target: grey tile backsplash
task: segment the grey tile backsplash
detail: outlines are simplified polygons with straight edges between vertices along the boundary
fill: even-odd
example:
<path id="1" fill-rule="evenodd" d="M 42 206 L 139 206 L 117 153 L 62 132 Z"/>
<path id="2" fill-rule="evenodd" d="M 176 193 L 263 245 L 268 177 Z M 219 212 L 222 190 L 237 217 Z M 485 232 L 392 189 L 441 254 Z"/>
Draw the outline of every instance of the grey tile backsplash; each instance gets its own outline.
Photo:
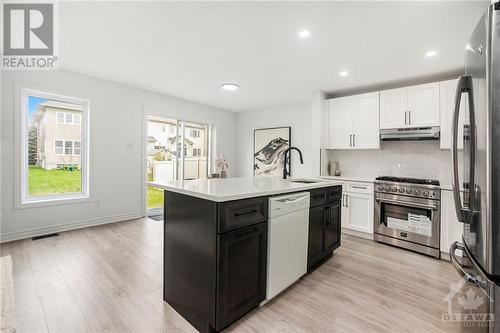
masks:
<path id="1" fill-rule="evenodd" d="M 328 162 L 338 161 L 342 176 L 364 177 L 373 178 L 380 175 L 413 177 L 420 178 L 427 178 L 440 180 L 443 186 L 451 186 L 451 157 L 450 150 L 440 150 L 439 141 L 399 141 L 387 142 L 381 142 L 381 149 L 377 150 L 332 150 L 322 149 L 321 156 L 321 175 L 328 175 L 327 168 Z"/>

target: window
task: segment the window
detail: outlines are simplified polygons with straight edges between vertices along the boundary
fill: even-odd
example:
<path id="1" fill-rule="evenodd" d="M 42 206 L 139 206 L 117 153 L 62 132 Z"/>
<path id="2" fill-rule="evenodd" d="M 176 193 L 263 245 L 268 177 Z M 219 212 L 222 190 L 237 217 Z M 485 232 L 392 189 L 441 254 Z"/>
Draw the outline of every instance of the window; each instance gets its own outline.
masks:
<path id="1" fill-rule="evenodd" d="M 72 143 L 74 142 L 70 141 L 65 141 L 64 148 L 64 154 L 67 155 L 72 155 L 73 153 L 73 147 Z"/>
<path id="2" fill-rule="evenodd" d="M 55 147 L 54 154 L 58 155 L 62 155 L 64 151 L 64 141 L 62 140 L 56 140 L 55 143 Z"/>
<path id="3" fill-rule="evenodd" d="M 212 174 L 214 167 L 213 163 L 215 140 L 215 129 L 213 126 L 151 115 L 147 117 L 147 139 L 148 151 L 146 155 L 146 172 L 145 176 L 147 181 L 165 181 L 185 179 L 205 179 Z M 163 192 L 146 184 L 146 200 L 147 214 L 158 214 L 159 208 L 163 206 Z M 153 147 L 157 149 L 164 146 L 165 142 L 168 150 L 164 154 L 166 158 L 162 159 L 158 158 L 157 152 L 150 149 Z M 160 132 L 159 122 L 167 124 L 167 128 L 165 133 Z M 154 137 L 157 141 L 151 145 L 149 138 Z M 192 135 L 201 138 L 196 140 L 191 140 Z"/>
<path id="4" fill-rule="evenodd" d="M 190 135 L 191 137 L 195 138 L 199 138 L 200 136 L 200 130 L 192 129 L 191 128 Z"/>
<path id="5" fill-rule="evenodd" d="M 35 205 L 47 205 L 69 200 L 89 200 L 88 175 L 88 101 L 76 98 L 64 96 L 28 89 L 21 89 L 21 112 L 19 112 L 21 119 L 21 143 L 18 147 L 20 154 L 18 173 L 19 184 L 16 188 L 16 204 L 20 209 L 24 204 Z M 58 124 L 73 125 L 71 126 L 54 126 L 54 122 Z"/>
<path id="6" fill-rule="evenodd" d="M 81 115 L 77 113 L 71 112 L 56 112 L 56 124 L 78 125 L 81 125 Z"/>
<path id="7" fill-rule="evenodd" d="M 56 123 L 59 124 L 64 124 L 65 122 L 65 113 L 63 112 L 57 112 L 56 115 Z"/>
<path id="8" fill-rule="evenodd" d="M 55 140 L 54 147 L 54 154 L 57 155 L 80 155 L 81 153 L 81 145 L 79 141 L 61 140 Z"/>
<path id="9" fill-rule="evenodd" d="M 80 143 L 79 141 L 74 141 L 74 150 L 73 154 L 75 155 L 79 155 L 81 154 L 81 150 Z"/>

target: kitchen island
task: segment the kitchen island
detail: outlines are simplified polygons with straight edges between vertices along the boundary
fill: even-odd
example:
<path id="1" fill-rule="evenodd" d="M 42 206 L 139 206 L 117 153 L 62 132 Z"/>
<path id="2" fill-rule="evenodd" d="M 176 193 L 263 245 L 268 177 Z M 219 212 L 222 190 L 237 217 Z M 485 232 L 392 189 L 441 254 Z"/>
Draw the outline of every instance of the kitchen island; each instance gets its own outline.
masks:
<path id="1" fill-rule="evenodd" d="M 321 179 L 305 179 L 285 180 L 274 178 L 229 178 L 222 179 L 187 180 L 149 183 L 150 185 L 164 190 L 164 300 L 168 303 L 200 332 L 216 332 L 220 331 L 259 305 L 266 297 L 266 286 L 268 243 L 268 203 L 269 197 L 287 193 L 310 192 L 309 234 L 307 267 L 310 271 L 327 259 L 340 244 L 340 220 L 342 189 L 340 182 Z"/>

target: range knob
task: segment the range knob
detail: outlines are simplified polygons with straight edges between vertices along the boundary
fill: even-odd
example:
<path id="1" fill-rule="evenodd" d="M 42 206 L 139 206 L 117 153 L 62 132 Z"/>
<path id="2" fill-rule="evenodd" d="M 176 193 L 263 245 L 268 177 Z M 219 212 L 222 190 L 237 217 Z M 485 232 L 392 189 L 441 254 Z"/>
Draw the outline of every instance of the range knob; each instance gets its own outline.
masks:
<path id="1" fill-rule="evenodd" d="M 416 195 L 420 195 L 420 191 L 419 190 L 415 190 L 412 192 Z"/>
<path id="2" fill-rule="evenodd" d="M 376 189 L 378 189 L 378 191 L 383 191 L 384 189 L 384 188 L 380 186 Z"/>
<path id="3" fill-rule="evenodd" d="M 412 192 L 412 190 L 410 189 L 406 189 L 406 193 L 409 194 L 413 193 Z"/>
<path id="4" fill-rule="evenodd" d="M 385 187 L 385 191 L 386 191 L 390 192 L 390 188 L 389 187 Z"/>
<path id="5" fill-rule="evenodd" d="M 426 197 L 430 196 L 429 195 L 429 193 L 430 192 L 427 191 L 423 192 L 423 195 Z"/>
<path id="6" fill-rule="evenodd" d="M 392 192 L 396 192 L 399 190 L 395 187 L 393 187 L 392 190 Z"/>
<path id="7" fill-rule="evenodd" d="M 404 189 L 402 188 L 400 188 L 399 191 L 400 193 L 404 193 Z"/>

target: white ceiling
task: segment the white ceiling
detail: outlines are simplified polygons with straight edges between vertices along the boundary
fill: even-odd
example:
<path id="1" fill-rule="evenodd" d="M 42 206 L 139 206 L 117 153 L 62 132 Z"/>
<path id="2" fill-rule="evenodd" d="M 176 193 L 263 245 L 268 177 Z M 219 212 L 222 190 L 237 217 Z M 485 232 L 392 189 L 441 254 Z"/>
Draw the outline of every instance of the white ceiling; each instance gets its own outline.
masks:
<path id="1" fill-rule="evenodd" d="M 240 111 L 308 100 L 312 91 L 342 92 L 399 81 L 439 75 L 459 71 L 464 61 L 464 46 L 470 33 L 490 1 L 404 2 L 369 2 L 120 2 L 60 2 L 60 29 L 61 67 L 70 70 L 234 111 Z M 222 82 L 236 82 L 242 87 L 234 93 L 219 89 Z M 308 29 L 311 35 L 306 39 L 297 38 L 300 29 Z M 429 50 L 435 50 L 439 53 L 431 59 L 423 55 Z M 340 70 L 348 70 L 350 75 L 344 78 L 339 76 Z"/>

